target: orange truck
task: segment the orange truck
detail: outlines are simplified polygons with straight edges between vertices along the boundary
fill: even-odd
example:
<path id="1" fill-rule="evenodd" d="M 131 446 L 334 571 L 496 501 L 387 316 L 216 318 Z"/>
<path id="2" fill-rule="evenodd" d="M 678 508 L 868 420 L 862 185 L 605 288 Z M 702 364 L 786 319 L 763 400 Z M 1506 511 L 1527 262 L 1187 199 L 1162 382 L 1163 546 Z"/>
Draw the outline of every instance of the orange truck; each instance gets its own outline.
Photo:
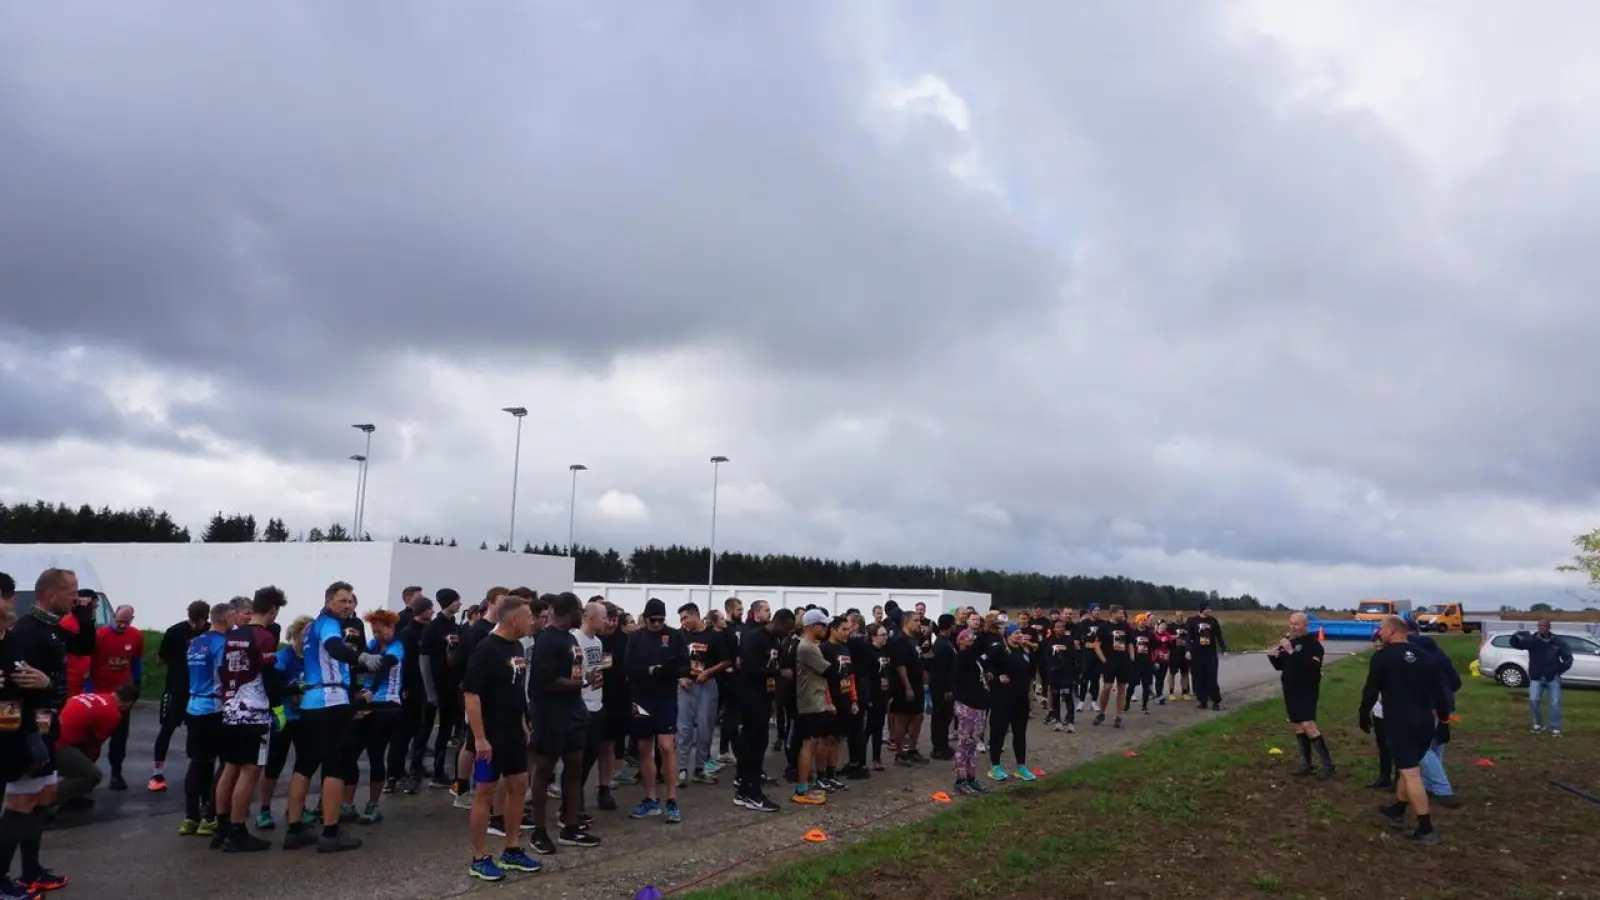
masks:
<path id="1" fill-rule="evenodd" d="M 1404 616 L 1410 613 L 1412 606 L 1411 600 L 1395 600 L 1379 598 L 1369 598 L 1358 601 L 1354 618 L 1358 621 L 1377 622 L 1390 615 L 1399 615 Z"/>
<path id="2" fill-rule="evenodd" d="M 1464 619 L 1467 614 L 1461 604 L 1451 603 L 1429 605 L 1418 612 L 1415 617 L 1419 630 L 1423 632 L 1444 633 L 1482 633 L 1483 623 L 1479 621 L 1471 621 Z"/>

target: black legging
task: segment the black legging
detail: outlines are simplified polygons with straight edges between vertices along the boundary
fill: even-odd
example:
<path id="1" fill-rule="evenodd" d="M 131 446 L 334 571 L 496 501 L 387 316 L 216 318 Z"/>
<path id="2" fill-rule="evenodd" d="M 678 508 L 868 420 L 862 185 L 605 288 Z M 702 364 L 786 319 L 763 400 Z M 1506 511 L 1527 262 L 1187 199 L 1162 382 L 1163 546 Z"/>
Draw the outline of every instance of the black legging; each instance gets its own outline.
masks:
<path id="1" fill-rule="evenodd" d="M 209 809 L 213 802 L 212 793 L 216 774 L 215 757 L 189 759 L 185 780 L 186 818 L 197 821 L 202 817 L 202 807 Z"/>
<path id="2" fill-rule="evenodd" d="M 1373 717 L 1373 735 L 1379 752 L 1379 773 L 1377 781 L 1383 783 L 1393 783 L 1396 779 L 1396 773 L 1393 759 L 1389 747 L 1384 720 L 1380 717 Z"/>
<path id="3" fill-rule="evenodd" d="M 171 741 L 177 729 L 184 724 L 187 694 L 180 694 L 169 691 L 163 694 L 160 702 L 159 715 L 160 728 L 154 745 L 153 760 L 157 763 L 164 763 L 168 755 Z"/>
<path id="4" fill-rule="evenodd" d="M 401 710 L 398 703 L 382 703 L 372 705 L 370 714 L 356 724 L 362 751 L 367 755 L 370 774 L 370 784 L 380 784 L 387 778 L 391 761 L 398 757 L 399 763 L 395 770 L 402 771 L 404 758 L 404 745 L 394 739 L 400 723 Z"/>
<path id="5" fill-rule="evenodd" d="M 434 745 L 433 777 L 443 780 L 446 776 L 445 766 L 447 759 L 454 761 L 455 755 L 448 753 L 448 744 L 464 721 L 464 700 L 458 689 L 451 685 L 440 685 L 438 696 L 439 703 L 437 712 L 438 724 Z M 418 741 L 425 741 L 426 734 L 418 735 Z M 466 773 L 457 773 L 457 777 L 464 777 Z"/>
<path id="6" fill-rule="evenodd" d="M 1219 658 L 1215 652 L 1196 652 L 1193 661 L 1193 679 L 1196 698 L 1201 703 L 1221 704 L 1220 686 L 1218 682 L 1219 668 Z"/>
<path id="7" fill-rule="evenodd" d="M 870 741 L 872 759 L 873 763 L 881 763 L 882 749 L 884 741 L 884 735 L 888 701 L 886 692 L 880 695 L 875 696 L 868 708 L 865 727 L 867 736 Z"/>
<path id="8" fill-rule="evenodd" d="M 1142 708 L 1148 710 L 1152 692 L 1152 683 L 1155 672 L 1154 667 L 1149 663 L 1135 663 L 1137 685 L 1141 688 Z M 1130 689 L 1126 696 L 1124 703 L 1124 711 L 1130 710 L 1133 700 L 1133 691 Z"/>
<path id="9" fill-rule="evenodd" d="M 283 726 L 273 730 L 269 740 L 268 756 L 265 771 L 265 778 L 273 780 L 278 779 L 286 765 L 290 749 L 295 746 L 298 720 L 287 720 Z"/>
<path id="10" fill-rule="evenodd" d="M 988 746 L 992 766 L 1000 766 L 1006 734 L 1010 732 L 1013 742 L 1013 752 L 1018 766 L 1026 766 L 1026 734 L 1029 715 L 1027 702 L 1025 698 L 1010 704 L 999 703 L 994 706 L 989 715 L 990 731 Z"/>
<path id="11" fill-rule="evenodd" d="M 1077 680 L 1077 672 L 1073 669 L 1066 669 L 1056 673 L 1055 682 L 1050 691 L 1051 713 L 1055 718 L 1068 724 L 1075 723 L 1075 709 L 1074 696 Z"/>
<path id="12" fill-rule="evenodd" d="M 722 678 L 719 682 L 720 723 L 719 750 L 720 754 L 729 754 L 738 746 L 739 712 L 735 687 L 730 683 L 730 679 Z"/>
<path id="13" fill-rule="evenodd" d="M 1098 659 L 1091 655 L 1084 667 L 1080 669 L 1080 676 L 1077 686 L 1077 697 L 1080 701 L 1097 699 L 1098 695 L 1100 676 L 1100 665 Z"/>

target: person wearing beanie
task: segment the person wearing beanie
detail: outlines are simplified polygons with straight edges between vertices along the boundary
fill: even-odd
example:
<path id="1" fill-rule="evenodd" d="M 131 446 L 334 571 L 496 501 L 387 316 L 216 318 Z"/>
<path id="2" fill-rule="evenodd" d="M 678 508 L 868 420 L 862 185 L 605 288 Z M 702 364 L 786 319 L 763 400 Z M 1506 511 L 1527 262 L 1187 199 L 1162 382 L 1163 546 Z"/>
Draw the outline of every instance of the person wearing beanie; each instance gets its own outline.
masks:
<path id="1" fill-rule="evenodd" d="M 460 689 L 461 671 L 451 661 L 452 649 L 459 644 L 460 632 L 456 617 L 462 607 L 459 592 L 449 588 L 441 588 L 436 594 L 437 612 L 424 626 L 419 643 L 418 662 L 425 702 L 433 710 L 437 720 L 437 729 L 433 744 L 433 764 L 431 786 L 437 788 L 451 787 L 451 782 L 446 776 L 444 764 L 449 743 L 465 726 L 463 700 Z M 412 759 L 420 759 L 430 735 L 424 730 L 416 736 L 412 751 Z"/>
<path id="2" fill-rule="evenodd" d="M 656 750 L 664 764 L 670 765 L 677 759 L 676 740 L 678 721 L 677 691 L 690 685 L 688 651 L 682 634 L 666 626 L 666 606 L 660 598 L 650 598 L 644 607 L 642 627 L 630 635 L 626 653 L 626 665 L 633 703 L 633 736 L 637 742 L 645 797 L 629 814 L 634 820 L 663 815 L 668 824 L 681 823 L 681 810 L 677 800 L 677 780 L 669 774 L 666 778 L 666 801 L 663 805 L 656 796 L 658 788 Z"/>
<path id="3" fill-rule="evenodd" d="M 993 686 L 988 747 L 991 762 L 990 777 L 997 781 L 1006 781 L 1008 776 L 1001 763 L 1006 737 L 1011 735 L 1013 753 L 1016 761 L 1015 776 L 1023 781 L 1034 781 L 1036 776 L 1026 763 L 1026 734 L 1030 711 L 1030 693 L 1033 665 L 1032 654 L 1025 629 L 1016 624 L 1007 624 L 1004 630 L 1004 642 L 1000 649 L 986 653 L 984 662 Z"/>

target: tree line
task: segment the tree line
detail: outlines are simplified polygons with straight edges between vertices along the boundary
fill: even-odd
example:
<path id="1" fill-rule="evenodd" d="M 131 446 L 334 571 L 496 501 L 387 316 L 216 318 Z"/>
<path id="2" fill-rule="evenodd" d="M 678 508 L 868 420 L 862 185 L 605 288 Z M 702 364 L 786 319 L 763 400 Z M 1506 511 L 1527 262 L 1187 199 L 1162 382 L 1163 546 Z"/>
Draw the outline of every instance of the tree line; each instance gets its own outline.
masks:
<path id="1" fill-rule="evenodd" d="M 1218 610 L 1252 610 L 1265 608 L 1258 599 L 1247 594 L 1235 597 L 1125 577 L 1071 575 L 825 559 L 820 557 L 723 551 L 716 555 L 717 582 L 731 585 L 960 590 L 991 594 L 995 607 L 1084 607 L 1092 603 L 1140 609 L 1195 609 L 1205 603 Z M 190 529 L 178 525 L 168 514 L 148 507 L 132 510 L 40 503 L 0 506 L 0 543 L 38 543 L 191 542 Z M 638 547 L 625 555 L 616 549 L 580 545 L 572 548 L 576 581 L 676 584 L 699 584 L 706 580 L 709 549 L 679 545 Z M 198 540 L 211 543 L 351 541 L 350 529 L 337 523 L 292 533 L 281 518 L 269 518 L 263 526 L 253 514 L 218 513 L 211 518 Z M 397 542 L 458 547 L 454 538 L 402 535 Z M 564 556 L 565 545 L 526 543 L 521 552 Z M 494 549 L 509 550 L 503 542 Z"/>

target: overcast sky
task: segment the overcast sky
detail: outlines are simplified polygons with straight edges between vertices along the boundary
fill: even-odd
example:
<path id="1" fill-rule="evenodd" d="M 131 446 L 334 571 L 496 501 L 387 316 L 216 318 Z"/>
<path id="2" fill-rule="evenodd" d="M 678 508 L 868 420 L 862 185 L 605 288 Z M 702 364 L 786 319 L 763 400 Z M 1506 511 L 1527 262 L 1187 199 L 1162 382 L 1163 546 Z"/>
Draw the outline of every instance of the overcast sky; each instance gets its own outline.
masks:
<path id="1" fill-rule="evenodd" d="M 586 463 L 576 506 L 580 541 L 621 546 L 708 539 L 713 454 L 724 454 L 717 530 L 722 548 L 1136 577 L 1287 602 L 1344 604 L 1364 594 L 1577 605 L 1582 582 L 1553 572 L 1574 533 L 1600 525 L 1600 364 L 1592 350 L 1600 328 L 1600 14 L 1587 2 L 1274 2 L 1115 4 L 931 0 L 724 4 L 572 0 L 495 4 L 277 2 L 56 4 L 4 0 L 0 14 L 0 499 L 165 507 L 196 530 L 217 509 L 284 517 L 295 530 L 351 520 L 359 421 L 376 422 L 366 524 L 376 538 L 432 532 L 473 544 L 507 535 L 515 426 L 500 407 L 526 405 L 517 543 L 566 540 L 569 463 Z"/>

